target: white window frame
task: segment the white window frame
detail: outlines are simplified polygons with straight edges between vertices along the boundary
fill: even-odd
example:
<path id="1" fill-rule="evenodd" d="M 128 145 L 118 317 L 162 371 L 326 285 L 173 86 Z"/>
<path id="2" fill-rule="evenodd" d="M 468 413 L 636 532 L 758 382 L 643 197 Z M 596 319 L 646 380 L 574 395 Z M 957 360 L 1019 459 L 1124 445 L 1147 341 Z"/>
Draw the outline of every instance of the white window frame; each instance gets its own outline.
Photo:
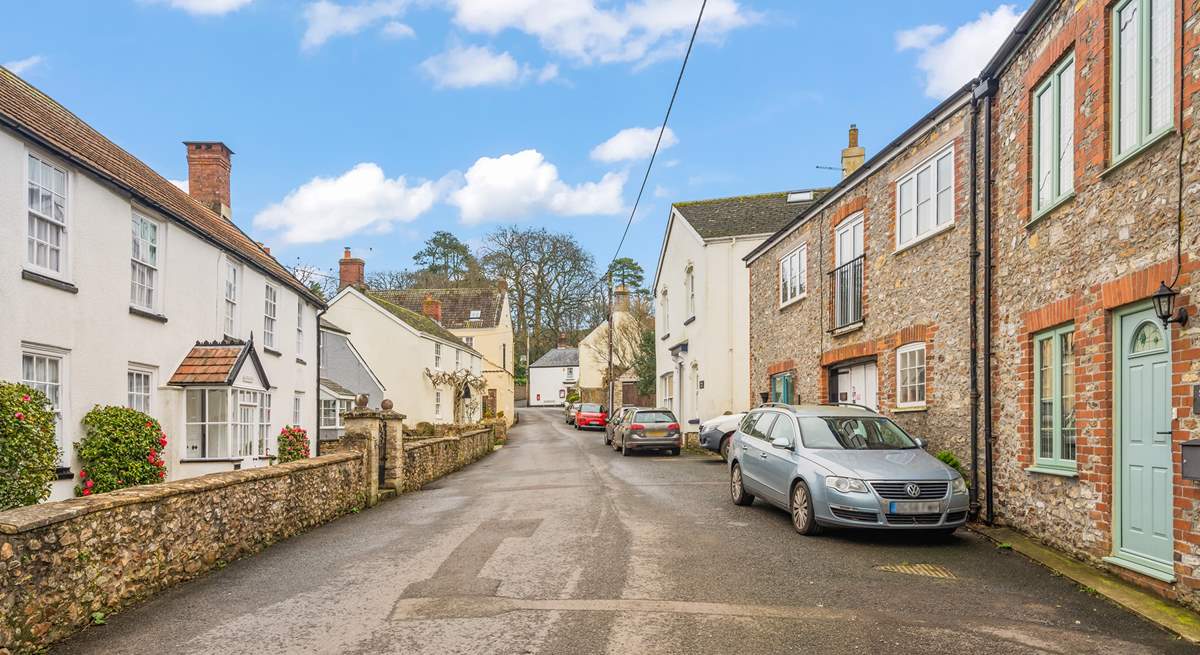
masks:
<path id="1" fill-rule="evenodd" d="M 271 448 L 270 440 L 273 432 L 272 419 L 272 395 L 270 391 L 262 391 L 260 395 L 259 418 L 259 426 L 257 452 L 258 457 L 269 457 Z"/>
<path id="2" fill-rule="evenodd" d="M 1044 82 L 1037 87 L 1033 95 L 1033 135 L 1031 193 L 1034 218 L 1048 211 L 1074 193 L 1074 117 L 1076 104 L 1075 85 L 1075 58 L 1073 52 L 1057 63 Z M 1042 98 L 1049 100 L 1049 116 L 1043 116 Z M 1048 196 L 1042 199 L 1042 178 L 1046 178 Z M 1069 94 L 1063 93 L 1069 82 Z"/>
<path id="3" fill-rule="evenodd" d="M 163 247 L 165 228 L 164 223 L 150 217 L 144 213 L 134 209 L 131 213 L 131 281 L 130 306 L 151 312 L 161 313 L 162 301 L 161 297 L 162 283 Z M 144 224 L 154 225 L 155 239 L 153 243 L 146 242 L 142 237 L 141 231 L 134 232 L 134 228 L 139 228 Z M 139 257 L 140 251 L 149 247 L 154 247 L 154 258 L 151 262 L 145 257 Z M 140 302 L 139 288 L 148 290 L 151 300 L 148 304 Z M 145 279 L 139 278 L 139 272 L 145 270 Z"/>
<path id="4" fill-rule="evenodd" d="M 1175 41 L 1179 36 L 1176 32 L 1176 0 L 1124 0 L 1111 6 L 1111 90 L 1111 159 L 1114 164 L 1138 152 L 1161 136 L 1176 129 L 1174 97 L 1176 82 L 1175 55 L 1177 48 Z M 1135 78 L 1127 80 L 1136 88 L 1131 90 L 1124 87 L 1122 76 L 1124 61 L 1121 48 L 1120 18 L 1123 11 L 1132 5 L 1136 7 L 1136 60 L 1132 73 Z M 1167 82 L 1155 91 L 1153 42 L 1156 27 L 1161 30 L 1157 36 L 1170 38 L 1164 50 Z M 1132 92 L 1134 97 L 1127 108 L 1132 113 L 1130 117 L 1133 122 L 1127 144 L 1123 140 L 1122 104 Z M 1154 109 L 1159 106 L 1165 107 L 1165 122 L 1154 125 Z M 1163 6 L 1166 22 L 1155 22 L 1155 12 Z"/>
<path id="5" fill-rule="evenodd" d="M 896 377 L 895 384 L 897 408 L 920 408 L 926 406 L 928 377 L 927 372 L 926 344 L 922 342 L 914 342 L 900 347 L 896 351 Z M 905 384 L 905 371 L 909 372 L 909 380 L 919 373 L 921 378 L 920 382 L 911 381 Z M 901 400 L 907 390 L 911 390 L 915 399 Z"/>
<path id="6" fill-rule="evenodd" d="M 464 336 L 462 339 L 465 344 L 469 347 L 474 347 L 474 337 L 470 336 Z"/>
<path id="7" fill-rule="evenodd" d="M 304 352 L 305 341 L 304 332 L 304 301 L 298 298 L 297 303 L 296 341 L 296 354 L 297 358 L 301 358 Z"/>
<path id="8" fill-rule="evenodd" d="M 674 372 L 667 372 L 661 376 L 663 407 L 674 412 Z"/>
<path id="9" fill-rule="evenodd" d="M 127 370 L 126 378 L 127 382 L 127 391 L 126 406 L 149 415 L 153 416 L 155 381 L 155 374 L 153 369 L 142 366 L 130 364 Z"/>
<path id="10" fill-rule="evenodd" d="M 293 404 L 293 420 L 291 425 L 298 427 L 301 425 L 302 417 L 302 409 L 304 397 L 304 393 L 298 391 L 294 393 Z"/>
<path id="11" fill-rule="evenodd" d="M 456 348 L 454 351 L 455 353 L 455 367 L 454 369 L 456 372 L 462 369 L 461 361 L 462 351 Z"/>
<path id="12" fill-rule="evenodd" d="M 957 217 L 955 155 L 954 145 L 950 144 L 911 168 L 895 182 L 895 213 L 894 218 L 896 251 L 906 249 L 953 227 Z M 928 201 L 932 206 L 932 227 L 923 233 L 919 232 L 920 201 L 917 193 L 919 176 L 925 172 L 929 173 L 931 189 Z M 939 161 L 949 156 L 948 182 L 943 191 L 949 194 L 949 216 L 943 220 L 939 213 L 939 191 L 942 187 L 938 167 Z M 913 237 L 905 241 L 901 223 L 905 207 L 906 185 L 911 185 L 911 219 L 913 223 Z"/>
<path id="13" fill-rule="evenodd" d="M 350 411 L 351 400 L 339 398 L 322 398 L 321 404 L 320 429 L 343 429 L 345 426 L 343 418 L 344 414 Z M 331 408 L 332 416 L 328 415 Z"/>
<path id="14" fill-rule="evenodd" d="M 663 333 L 668 335 L 670 327 L 669 298 L 668 290 L 664 288 L 661 294 L 661 299 L 660 303 L 663 323 Z"/>
<path id="15" fill-rule="evenodd" d="M 565 367 L 565 381 L 573 381 L 576 379 L 575 374 L 575 367 Z"/>
<path id="16" fill-rule="evenodd" d="M 66 467 L 70 461 L 71 440 L 66 427 L 71 425 L 69 394 L 70 389 L 68 351 L 52 347 L 29 344 L 21 344 L 21 383 L 43 392 L 51 402 L 51 409 L 55 416 L 55 441 L 59 450 L 58 467 Z M 36 372 L 36 359 L 42 359 L 48 362 L 52 360 L 57 364 L 57 382 L 51 381 L 48 374 L 45 380 L 38 380 Z M 26 376 L 25 361 L 26 356 L 34 359 L 34 377 Z M 46 393 L 51 385 L 57 386 L 57 405 L 54 404 L 52 394 Z"/>
<path id="17" fill-rule="evenodd" d="M 69 241 L 71 209 L 70 205 L 72 177 L 69 171 L 65 166 L 53 159 L 31 150 L 26 150 L 24 161 L 24 176 L 23 201 L 26 229 L 24 267 L 35 272 L 58 279 L 67 280 L 70 276 Z M 35 186 L 41 191 L 51 192 L 51 204 L 53 209 L 54 196 L 59 195 L 54 189 L 53 184 L 48 188 L 43 186 L 40 180 L 35 183 L 30 174 L 31 160 L 37 161 L 41 170 L 48 166 L 54 172 L 61 173 L 64 177 L 62 198 L 63 216 L 61 221 L 30 206 L 29 197 L 30 186 Z M 40 239 L 28 229 L 30 219 L 36 224 L 43 222 L 60 231 L 59 243 L 57 247 L 59 259 L 57 269 L 49 266 L 49 249 L 53 246 L 48 242 Z M 36 248 L 39 243 L 47 247 L 47 266 L 36 263 Z M 34 253 L 29 252 L 31 247 L 35 248 Z"/>
<path id="18" fill-rule="evenodd" d="M 442 399 L 442 391 L 435 389 L 434 400 L 434 419 L 442 419 L 442 410 L 443 406 Z"/>
<path id="19" fill-rule="evenodd" d="M 250 457 L 265 456 L 270 432 L 271 408 L 270 391 L 238 387 L 188 387 L 185 391 L 184 403 L 185 419 L 185 460 L 233 460 Z M 210 399 L 215 395 L 223 397 L 225 405 L 224 417 L 211 415 L 209 409 Z M 193 396 L 201 400 L 199 421 L 191 421 L 187 415 L 188 404 Z M 198 448 L 194 451 L 192 433 L 194 426 L 198 431 Z M 220 427 L 224 435 L 215 437 L 211 433 L 214 427 Z M 243 409 L 247 412 L 248 420 L 243 420 Z"/>
<path id="20" fill-rule="evenodd" d="M 227 257 L 225 261 L 225 275 L 223 291 L 223 331 L 226 336 L 232 338 L 238 338 L 238 307 L 242 277 L 241 267 L 233 260 Z"/>
<path id="21" fill-rule="evenodd" d="M 278 323 L 277 317 L 278 311 L 278 302 L 279 288 L 272 284 L 266 283 L 264 289 L 264 311 L 263 344 L 264 348 L 277 349 L 275 337 Z"/>
<path id="22" fill-rule="evenodd" d="M 442 345 L 439 343 L 434 343 L 434 370 L 442 370 Z"/>
<path id="23" fill-rule="evenodd" d="M 802 244 L 781 257 L 778 263 L 780 298 L 780 309 L 807 297 L 807 244 Z"/>
<path id="24" fill-rule="evenodd" d="M 685 270 L 685 283 L 687 294 L 687 313 L 688 319 L 695 317 L 696 313 L 695 296 L 695 275 L 694 266 L 689 264 Z"/>

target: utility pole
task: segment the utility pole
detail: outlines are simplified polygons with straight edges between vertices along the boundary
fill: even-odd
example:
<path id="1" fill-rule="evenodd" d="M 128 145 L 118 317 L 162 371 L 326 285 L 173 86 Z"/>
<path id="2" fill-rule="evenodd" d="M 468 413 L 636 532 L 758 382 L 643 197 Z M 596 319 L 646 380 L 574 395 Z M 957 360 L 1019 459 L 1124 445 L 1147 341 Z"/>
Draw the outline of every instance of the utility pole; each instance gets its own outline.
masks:
<path id="1" fill-rule="evenodd" d="M 610 266 L 607 276 L 607 308 L 608 334 L 607 383 L 607 407 L 610 417 L 614 407 L 615 394 L 613 376 L 613 342 L 614 338 L 613 301 L 612 267 Z"/>

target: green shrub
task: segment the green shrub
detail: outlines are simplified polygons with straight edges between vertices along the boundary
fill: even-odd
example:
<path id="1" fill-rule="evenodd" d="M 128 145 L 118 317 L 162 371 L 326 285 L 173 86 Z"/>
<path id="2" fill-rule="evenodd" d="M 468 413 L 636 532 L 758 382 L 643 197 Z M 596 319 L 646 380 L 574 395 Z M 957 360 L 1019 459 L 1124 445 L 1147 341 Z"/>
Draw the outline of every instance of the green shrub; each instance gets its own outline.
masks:
<path id="1" fill-rule="evenodd" d="M 38 503 L 48 497 L 51 484 L 54 480 L 59 454 L 55 437 L 55 418 L 43 394 L 25 385 L 0 382 L 0 510 Z"/>
<path id="2" fill-rule="evenodd" d="M 936 454 L 936 458 L 955 470 L 966 480 L 967 476 L 962 464 L 953 452 L 946 450 L 942 450 Z"/>
<path id="3" fill-rule="evenodd" d="M 417 423 L 411 432 L 411 436 L 434 436 L 435 432 L 435 426 L 429 422 L 422 421 Z"/>
<path id="4" fill-rule="evenodd" d="M 136 410 L 114 406 L 96 406 L 85 415 L 83 422 L 86 434 L 76 447 L 82 463 L 78 482 L 75 488 L 76 495 L 86 496 L 134 486 L 159 483 L 165 478 L 166 472 L 163 456 L 167 443 L 167 437 L 156 419 Z"/>
<path id="5" fill-rule="evenodd" d="M 284 463 L 309 458 L 310 454 L 309 445 L 309 440 L 306 430 L 298 426 L 289 425 L 282 429 L 278 437 L 278 463 Z"/>

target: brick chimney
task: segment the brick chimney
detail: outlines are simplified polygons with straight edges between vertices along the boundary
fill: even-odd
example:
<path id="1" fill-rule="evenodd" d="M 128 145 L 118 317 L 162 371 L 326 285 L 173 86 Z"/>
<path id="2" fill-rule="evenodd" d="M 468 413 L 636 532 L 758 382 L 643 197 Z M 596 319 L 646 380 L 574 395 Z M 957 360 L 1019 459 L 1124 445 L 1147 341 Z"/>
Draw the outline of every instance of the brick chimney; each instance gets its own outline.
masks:
<path id="1" fill-rule="evenodd" d="M 231 157 L 234 153 L 222 142 L 190 141 L 184 143 L 187 149 L 189 195 L 227 219 L 232 220 L 230 187 Z"/>
<path id="2" fill-rule="evenodd" d="M 558 348 L 568 348 L 567 341 L 567 334 L 564 332 L 560 332 L 558 336 L 558 340 L 557 345 Z"/>
<path id="3" fill-rule="evenodd" d="M 442 309 L 441 302 L 433 297 L 432 293 L 427 293 L 422 302 L 422 313 L 440 324 L 442 317 Z"/>
<path id="4" fill-rule="evenodd" d="M 863 165 L 865 158 L 865 149 L 859 146 L 859 132 L 856 124 L 851 124 L 849 129 L 848 140 L 848 147 L 842 150 L 841 158 L 842 166 L 843 178 L 847 177 Z"/>
<path id="5" fill-rule="evenodd" d="M 343 258 L 339 262 L 339 291 L 348 286 L 353 286 L 361 289 L 364 285 L 364 260 L 352 257 L 350 248 L 345 246 Z"/>
<path id="6" fill-rule="evenodd" d="M 618 285 L 613 292 L 613 312 L 629 312 L 630 308 L 630 295 L 628 289 L 623 285 Z"/>

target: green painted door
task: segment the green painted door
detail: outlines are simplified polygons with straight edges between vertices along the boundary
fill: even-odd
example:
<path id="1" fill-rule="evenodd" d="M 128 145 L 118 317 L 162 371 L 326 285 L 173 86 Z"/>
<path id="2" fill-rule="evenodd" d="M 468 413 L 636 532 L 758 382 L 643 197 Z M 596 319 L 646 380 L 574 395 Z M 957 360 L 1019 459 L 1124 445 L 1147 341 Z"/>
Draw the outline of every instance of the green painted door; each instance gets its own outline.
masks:
<path id="1" fill-rule="evenodd" d="M 1168 334 L 1150 308 L 1119 316 L 1121 343 L 1118 349 L 1121 365 L 1119 420 L 1120 437 L 1119 472 L 1120 514 L 1117 556 L 1169 573 L 1172 569 L 1173 553 L 1173 511 L 1171 429 L 1171 360 Z"/>

